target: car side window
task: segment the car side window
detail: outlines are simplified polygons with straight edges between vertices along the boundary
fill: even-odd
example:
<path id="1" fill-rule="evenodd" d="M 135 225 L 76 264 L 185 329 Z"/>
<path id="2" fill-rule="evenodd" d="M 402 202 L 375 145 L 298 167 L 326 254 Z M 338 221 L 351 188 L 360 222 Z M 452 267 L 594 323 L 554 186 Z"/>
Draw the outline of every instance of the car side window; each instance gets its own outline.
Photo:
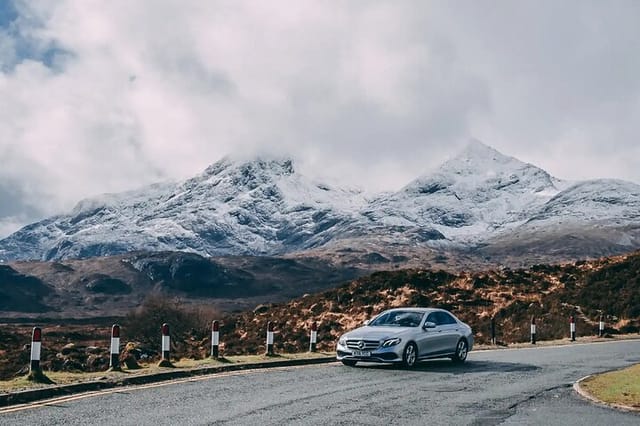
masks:
<path id="1" fill-rule="evenodd" d="M 439 325 L 439 323 L 437 315 L 439 313 L 435 312 L 433 312 L 429 314 L 426 320 L 426 322 L 431 322 L 437 324 L 435 325 Z"/>
<path id="2" fill-rule="evenodd" d="M 439 312 L 440 315 L 439 316 L 441 321 L 440 324 L 456 324 L 456 321 L 452 316 L 445 312 Z"/>

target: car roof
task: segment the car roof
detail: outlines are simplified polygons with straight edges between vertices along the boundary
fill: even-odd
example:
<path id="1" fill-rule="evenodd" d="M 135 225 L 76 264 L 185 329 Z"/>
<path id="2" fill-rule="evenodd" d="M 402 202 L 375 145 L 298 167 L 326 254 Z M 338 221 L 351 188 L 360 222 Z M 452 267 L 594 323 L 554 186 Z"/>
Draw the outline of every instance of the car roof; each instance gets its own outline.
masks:
<path id="1" fill-rule="evenodd" d="M 427 313 L 435 311 L 442 311 L 449 312 L 445 310 L 440 308 L 426 307 L 400 307 L 398 308 L 394 308 L 386 310 L 383 312 L 396 311 L 404 310 L 413 311 Z"/>

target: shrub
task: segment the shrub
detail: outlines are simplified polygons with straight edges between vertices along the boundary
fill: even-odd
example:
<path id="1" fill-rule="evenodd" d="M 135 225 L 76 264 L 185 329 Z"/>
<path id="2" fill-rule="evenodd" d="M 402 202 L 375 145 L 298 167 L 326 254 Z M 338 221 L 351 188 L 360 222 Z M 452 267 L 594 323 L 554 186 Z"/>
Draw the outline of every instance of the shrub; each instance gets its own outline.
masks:
<path id="1" fill-rule="evenodd" d="M 161 325 L 166 322 L 170 328 L 173 356 L 198 356 L 197 352 L 200 341 L 208 337 L 210 332 L 211 320 L 218 319 L 219 313 L 209 307 L 187 305 L 177 298 L 169 298 L 160 294 L 150 294 L 138 308 L 128 314 L 124 322 L 124 337 L 128 340 L 138 341 L 153 347 L 161 347 Z"/>

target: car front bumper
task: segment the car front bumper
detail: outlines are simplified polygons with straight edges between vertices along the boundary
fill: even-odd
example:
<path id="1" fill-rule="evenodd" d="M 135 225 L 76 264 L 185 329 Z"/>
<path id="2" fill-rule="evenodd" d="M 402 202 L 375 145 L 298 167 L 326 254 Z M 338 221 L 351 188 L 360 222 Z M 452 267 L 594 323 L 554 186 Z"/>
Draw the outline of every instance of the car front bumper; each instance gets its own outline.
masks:
<path id="1" fill-rule="evenodd" d="M 396 363 L 402 361 L 402 348 L 398 345 L 384 348 L 380 347 L 370 351 L 368 351 L 368 355 L 362 355 L 350 348 L 338 344 L 336 351 L 336 359 L 340 361 L 347 360 L 367 362 L 388 363 Z"/>

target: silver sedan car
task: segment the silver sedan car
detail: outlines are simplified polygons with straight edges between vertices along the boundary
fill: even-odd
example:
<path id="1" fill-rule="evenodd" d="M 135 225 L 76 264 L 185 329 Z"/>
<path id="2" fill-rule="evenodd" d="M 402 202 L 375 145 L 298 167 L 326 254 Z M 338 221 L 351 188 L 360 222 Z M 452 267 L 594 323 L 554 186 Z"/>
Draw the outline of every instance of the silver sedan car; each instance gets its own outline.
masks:
<path id="1" fill-rule="evenodd" d="M 446 310 L 434 308 L 414 308 L 409 307 L 386 310 L 361 327 L 347 333 L 340 337 L 337 344 L 337 359 L 347 366 L 354 366 L 359 361 L 367 362 L 398 363 L 410 368 L 419 361 L 427 359 L 449 357 L 455 362 L 461 363 L 466 360 L 468 352 L 472 349 L 474 340 L 471 328 Z"/>

